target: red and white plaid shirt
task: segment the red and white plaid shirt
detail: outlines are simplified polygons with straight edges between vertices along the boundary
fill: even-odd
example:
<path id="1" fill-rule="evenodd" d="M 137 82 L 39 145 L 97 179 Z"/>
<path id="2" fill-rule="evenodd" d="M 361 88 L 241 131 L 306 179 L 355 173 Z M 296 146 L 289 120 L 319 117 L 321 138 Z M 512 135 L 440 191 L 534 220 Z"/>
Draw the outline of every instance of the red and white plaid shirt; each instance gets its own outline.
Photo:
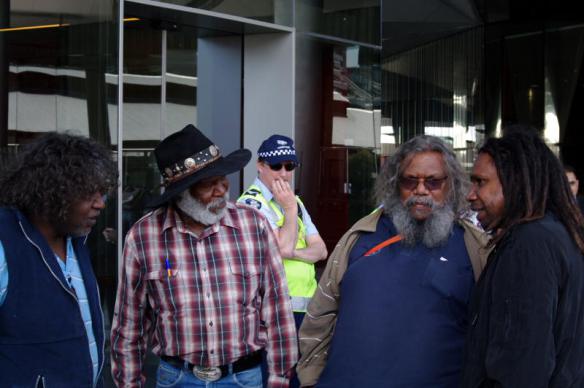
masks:
<path id="1" fill-rule="evenodd" d="M 142 368 L 148 341 L 152 342 L 152 351 L 157 355 L 177 356 L 199 366 L 218 366 L 230 363 L 259 349 L 266 348 L 268 356 L 269 387 L 288 387 L 288 373 L 298 360 L 296 333 L 284 271 L 276 240 L 266 219 L 251 208 L 244 205 L 228 203 L 226 213 L 221 221 L 207 228 L 198 236 L 189 231 L 172 206 L 160 208 L 145 216 L 132 227 L 127 236 L 124 249 L 123 263 L 111 333 L 112 375 L 118 387 L 142 387 L 145 381 Z"/>

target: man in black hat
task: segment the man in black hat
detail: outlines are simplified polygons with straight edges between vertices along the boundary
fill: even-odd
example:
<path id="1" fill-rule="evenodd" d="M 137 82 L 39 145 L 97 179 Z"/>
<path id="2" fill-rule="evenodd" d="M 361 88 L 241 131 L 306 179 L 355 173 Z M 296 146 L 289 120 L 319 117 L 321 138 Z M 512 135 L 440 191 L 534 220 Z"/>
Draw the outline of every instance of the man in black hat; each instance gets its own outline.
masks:
<path id="1" fill-rule="evenodd" d="M 261 386 L 260 349 L 266 348 L 269 363 L 269 387 L 287 387 L 291 370 L 297 359 L 296 335 L 283 268 L 275 239 L 267 220 L 248 207 L 228 202 L 228 174 L 241 170 L 250 161 L 250 150 L 242 149 L 223 157 L 217 147 L 191 124 L 182 130 L 164 139 L 154 152 L 164 180 L 165 192 L 150 205 L 154 210 L 146 215 L 133 226 L 127 235 L 111 336 L 112 352 L 112 375 L 117 385 L 126 387 L 143 386 L 142 366 L 147 345 L 151 342 L 153 352 L 161 358 L 157 385 L 162 386 L 189 387 L 207 386 L 211 381 L 226 386 Z"/>

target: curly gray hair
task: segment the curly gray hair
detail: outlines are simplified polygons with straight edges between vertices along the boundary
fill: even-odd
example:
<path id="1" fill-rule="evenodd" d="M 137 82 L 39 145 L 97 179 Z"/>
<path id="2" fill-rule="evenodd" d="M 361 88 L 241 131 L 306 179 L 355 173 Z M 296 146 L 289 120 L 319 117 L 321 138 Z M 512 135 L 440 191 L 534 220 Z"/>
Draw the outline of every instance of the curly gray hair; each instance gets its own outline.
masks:
<path id="1" fill-rule="evenodd" d="M 399 179 L 407 163 L 413 155 L 424 152 L 437 152 L 442 154 L 448 178 L 447 183 L 448 187 L 446 203 L 450 205 L 453 211 L 458 215 L 462 215 L 468 211 L 468 205 L 465 198 L 469 187 L 469 179 L 461 164 L 458 161 L 453 151 L 438 137 L 427 135 L 419 135 L 409 140 L 398 148 L 397 152 L 385 162 L 375 183 L 375 196 L 377 203 L 384 205 L 385 212 L 390 212 L 396 204 L 400 202 Z"/>

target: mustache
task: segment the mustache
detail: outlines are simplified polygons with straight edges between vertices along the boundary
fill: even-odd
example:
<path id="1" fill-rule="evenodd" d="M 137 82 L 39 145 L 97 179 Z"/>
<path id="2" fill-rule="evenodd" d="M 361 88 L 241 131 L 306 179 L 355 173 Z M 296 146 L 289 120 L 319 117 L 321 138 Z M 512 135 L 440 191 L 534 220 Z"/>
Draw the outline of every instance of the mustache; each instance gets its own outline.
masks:
<path id="1" fill-rule="evenodd" d="M 409 209 L 410 208 L 416 205 L 423 205 L 431 207 L 431 209 L 435 209 L 436 208 L 436 204 L 434 200 L 432 198 L 428 197 L 416 196 L 412 196 L 405 201 L 404 206 Z"/>
<path id="2" fill-rule="evenodd" d="M 223 207 L 226 205 L 227 199 L 225 196 L 222 198 L 218 198 L 213 200 L 209 203 L 206 206 L 207 210 L 211 210 L 219 207 Z"/>

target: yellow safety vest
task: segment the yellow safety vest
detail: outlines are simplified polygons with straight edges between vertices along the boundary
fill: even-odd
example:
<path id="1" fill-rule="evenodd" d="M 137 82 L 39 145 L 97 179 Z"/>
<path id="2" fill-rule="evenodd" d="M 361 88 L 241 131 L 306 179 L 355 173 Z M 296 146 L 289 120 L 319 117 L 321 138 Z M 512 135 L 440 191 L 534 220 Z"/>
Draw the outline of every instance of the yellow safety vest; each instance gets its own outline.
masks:
<path id="1" fill-rule="evenodd" d="M 314 264 L 305 262 L 295 258 L 283 258 L 283 261 L 288 287 L 292 302 L 292 310 L 298 312 L 306 312 L 306 308 L 317 287 Z M 243 202 L 248 198 L 253 199 L 259 202 L 264 206 L 268 206 L 274 211 L 278 218 L 276 224 L 280 228 L 284 223 L 284 215 L 274 200 L 269 201 L 263 196 L 260 188 L 256 185 L 252 185 L 239 197 L 238 202 Z M 297 219 L 298 229 L 297 234 L 296 249 L 301 249 L 307 247 L 306 238 L 306 227 L 301 217 L 301 210 Z M 304 208 L 302 202 L 296 195 L 296 200 L 300 209 Z"/>

